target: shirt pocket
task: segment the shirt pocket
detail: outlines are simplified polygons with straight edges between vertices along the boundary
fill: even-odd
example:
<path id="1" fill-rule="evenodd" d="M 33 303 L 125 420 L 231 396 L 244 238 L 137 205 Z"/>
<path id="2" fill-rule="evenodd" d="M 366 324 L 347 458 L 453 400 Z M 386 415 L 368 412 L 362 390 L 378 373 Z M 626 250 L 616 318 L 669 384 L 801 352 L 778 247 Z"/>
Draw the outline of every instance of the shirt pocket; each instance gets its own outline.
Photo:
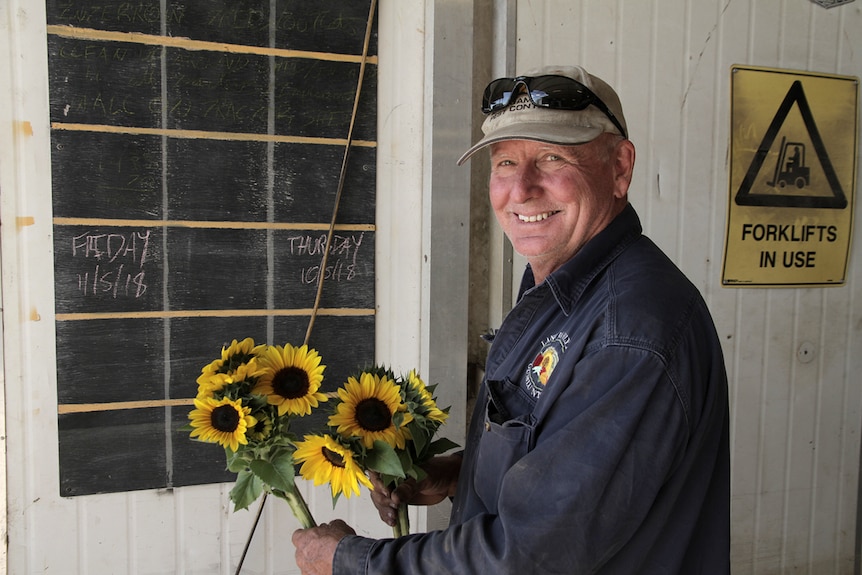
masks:
<path id="1" fill-rule="evenodd" d="M 493 513 L 497 513 L 497 501 L 505 474 L 515 463 L 526 455 L 534 446 L 535 425 L 532 416 L 532 408 L 535 402 L 519 387 L 508 380 L 500 381 L 488 381 L 488 390 L 488 400 L 485 411 L 483 431 L 477 449 L 477 463 L 474 478 L 474 488 L 488 510 Z"/>

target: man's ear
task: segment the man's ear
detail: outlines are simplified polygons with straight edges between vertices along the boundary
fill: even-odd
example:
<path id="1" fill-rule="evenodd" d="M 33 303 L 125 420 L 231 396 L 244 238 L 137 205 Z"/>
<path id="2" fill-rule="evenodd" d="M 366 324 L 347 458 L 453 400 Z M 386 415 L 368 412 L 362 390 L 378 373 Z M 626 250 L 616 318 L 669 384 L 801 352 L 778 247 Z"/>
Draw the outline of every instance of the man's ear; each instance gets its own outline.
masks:
<path id="1" fill-rule="evenodd" d="M 631 141 L 627 139 L 620 139 L 615 146 L 613 157 L 614 169 L 614 196 L 617 198 L 625 198 L 632 179 L 636 153 L 635 148 Z"/>

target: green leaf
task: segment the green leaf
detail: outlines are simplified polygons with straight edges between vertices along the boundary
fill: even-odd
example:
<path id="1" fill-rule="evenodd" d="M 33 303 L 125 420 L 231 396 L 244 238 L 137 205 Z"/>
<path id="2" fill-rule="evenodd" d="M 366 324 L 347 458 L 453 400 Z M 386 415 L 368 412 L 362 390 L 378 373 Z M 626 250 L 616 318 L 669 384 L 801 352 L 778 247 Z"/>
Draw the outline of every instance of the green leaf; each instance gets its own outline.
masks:
<path id="1" fill-rule="evenodd" d="M 295 470 L 292 457 L 288 454 L 285 454 L 271 461 L 257 459 L 250 463 L 250 470 L 265 483 L 273 488 L 286 492 L 292 490 L 294 483 L 294 476 Z"/>
<path id="2" fill-rule="evenodd" d="M 248 467 L 248 459 L 239 452 L 233 452 L 226 448 L 227 469 L 234 473 L 239 473 Z"/>
<path id="3" fill-rule="evenodd" d="M 398 450 L 396 453 L 399 459 L 401 468 L 406 472 L 414 466 L 414 462 L 412 457 L 408 450 Z"/>
<path id="4" fill-rule="evenodd" d="M 398 455 L 393 447 L 385 442 L 379 440 L 374 442 L 374 448 L 366 453 L 365 464 L 367 468 L 382 474 L 390 475 L 401 478 L 405 477 L 404 469 Z"/>
<path id="5" fill-rule="evenodd" d="M 453 449 L 460 447 L 458 444 L 444 437 L 434 441 L 430 444 L 426 453 L 428 457 L 441 454 Z"/>
<path id="6" fill-rule="evenodd" d="M 424 428 L 417 422 L 412 422 L 407 426 L 410 430 L 415 450 L 417 454 L 422 454 L 426 447 L 429 438 Z"/>
<path id="7" fill-rule="evenodd" d="M 235 511 L 246 509 L 261 495 L 263 488 L 261 480 L 247 469 L 239 472 L 236 483 L 230 492 L 230 498 L 234 503 L 235 507 Z"/>

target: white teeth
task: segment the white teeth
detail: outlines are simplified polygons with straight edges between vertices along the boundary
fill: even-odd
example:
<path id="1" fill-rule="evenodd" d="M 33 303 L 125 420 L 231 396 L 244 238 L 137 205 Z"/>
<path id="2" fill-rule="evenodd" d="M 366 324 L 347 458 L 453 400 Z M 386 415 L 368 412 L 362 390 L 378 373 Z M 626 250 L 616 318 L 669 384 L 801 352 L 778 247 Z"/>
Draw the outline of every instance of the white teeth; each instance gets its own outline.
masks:
<path id="1" fill-rule="evenodd" d="M 551 216 L 554 212 L 545 212 L 540 214 L 529 216 L 518 214 L 519 220 L 525 222 L 536 222 L 544 220 Z"/>

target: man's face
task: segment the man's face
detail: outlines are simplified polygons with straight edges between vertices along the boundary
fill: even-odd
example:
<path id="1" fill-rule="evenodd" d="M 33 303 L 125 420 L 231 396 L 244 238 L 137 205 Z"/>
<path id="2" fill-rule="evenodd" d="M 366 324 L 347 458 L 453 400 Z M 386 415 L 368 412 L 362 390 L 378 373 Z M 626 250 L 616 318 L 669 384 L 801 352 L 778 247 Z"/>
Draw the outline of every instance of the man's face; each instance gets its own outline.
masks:
<path id="1" fill-rule="evenodd" d="M 591 142 L 574 146 L 561 146 L 526 140 L 504 141 L 491 146 L 490 202 L 497 218 L 516 251 L 528 259 L 538 283 L 572 257 L 590 239 L 603 229 L 626 205 L 626 196 L 634 160 L 634 148 L 628 140 L 618 140 L 607 133 Z"/>

